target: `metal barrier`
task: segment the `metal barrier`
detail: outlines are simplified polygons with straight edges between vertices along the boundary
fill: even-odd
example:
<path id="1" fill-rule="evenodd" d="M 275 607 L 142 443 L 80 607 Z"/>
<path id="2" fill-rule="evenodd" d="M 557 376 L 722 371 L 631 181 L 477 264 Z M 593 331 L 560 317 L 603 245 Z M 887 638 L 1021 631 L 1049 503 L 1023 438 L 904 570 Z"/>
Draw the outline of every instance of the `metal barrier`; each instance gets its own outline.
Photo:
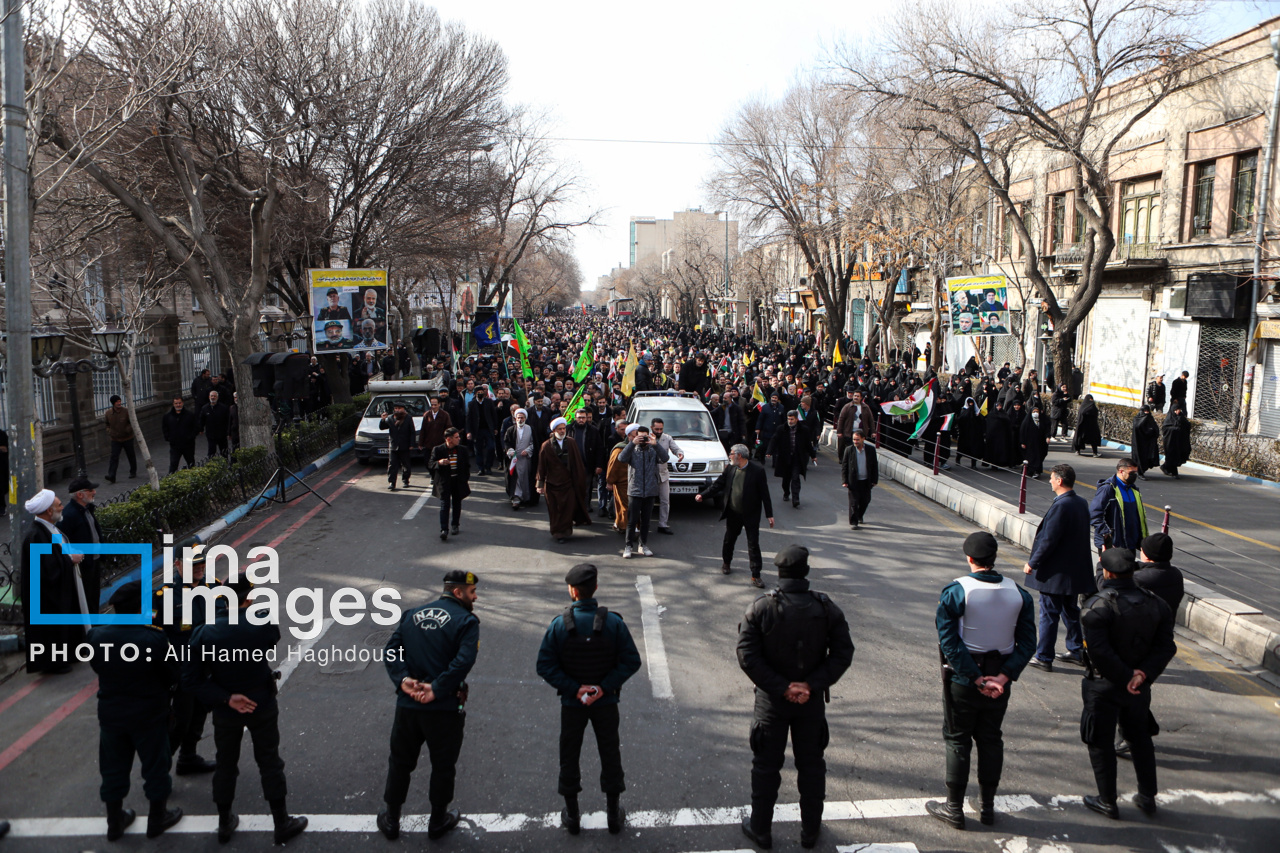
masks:
<path id="1" fill-rule="evenodd" d="M 215 333 L 180 335 L 178 345 L 182 390 L 189 390 L 195 378 L 206 368 L 216 373 L 222 370 L 222 345 L 220 337 Z"/>
<path id="2" fill-rule="evenodd" d="M 110 399 L 114 394 L 124 398 L 120 372 L 121 364 L 117 361 L 114 370 L 91 374 L 93 383 L 94 409 L 96 414 L 103 413 L 111 407 Z M 132 389 L 135 403 L 149 402 L 155 399 L 152 377 L 152 353 L 149 348 L 137 353 L 134 362 L 132 381 Z M 93 355 L 94 364 L 100 366 L 108 364 L 109 359 L 102 355 Z"/>
<path id="3" fill-rule="evenodd" d="M 55 402 L 53 381 L 52 377 L 46 377 L 34 376 L 34 397 L 36 416 L 42 424 L 46 426 L 56 424 L 58 420 Z M 7 367 L 0 362 L 0 424 L 8 424 L 7 397 L 5 390 L 7 386 Z"/>

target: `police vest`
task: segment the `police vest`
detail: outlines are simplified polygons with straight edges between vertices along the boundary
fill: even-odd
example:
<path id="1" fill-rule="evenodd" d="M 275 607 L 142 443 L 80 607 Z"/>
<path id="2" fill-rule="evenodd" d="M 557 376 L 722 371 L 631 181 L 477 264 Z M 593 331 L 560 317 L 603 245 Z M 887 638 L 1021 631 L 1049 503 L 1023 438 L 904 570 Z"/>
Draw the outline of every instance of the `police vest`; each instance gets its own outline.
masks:
<path id="1" fill-rule="evenodd" d="M 584 636 L 578 633 L 573 606 L 565 608 L 563 619 L 568 634 L 560 649 L 561 666 L 568 675 L 581 684 L 597 685 L 616 667 L 617 653 L 613 639 L 602 634 L 609 612 L 604 606 L 597 607 L 594 617 L 591 636 Z"/>
<path id="2" fill-rule="evenodd" d="M 1144 588 L 1117 589 L 1112 587 L 1103 589 L 1089 600 L 1090 609 L 1100 603 L 1108 608 L 1113 616 L 1109 624 L 1108 638 L 1114 652 L 1128 667 L 1135 668 L 1146 659 L 1150 651 L 1161 621 L 1160 601 L 1155 594 Z"/>
<path id="3" fill-rule="evenodd" d="M 772 668 L 792 681 L 803 681 L 827 658 L 827 639 L 830 621 L 829 610 L 831 603 L 826 595 L 812 590 L 790 595 L 776 588 L 764 596 L 773 611 L 772 625 L 764 635 L 764 651 L 766 660 Z"/>
<path id="4" fill-rule="evenodd" d="M 1011 654 L 1015 647 L 1015 632 L 1023 601 L 1018 585 L 1010 578 L 1004 578 L 998 583 L 991 583 L 969 575 L 955 579 L 964 591 L 964 612 L 959 621 L 960 635 L 968 650 L 976 655 L 996 650 L 1005 656 Z"/>

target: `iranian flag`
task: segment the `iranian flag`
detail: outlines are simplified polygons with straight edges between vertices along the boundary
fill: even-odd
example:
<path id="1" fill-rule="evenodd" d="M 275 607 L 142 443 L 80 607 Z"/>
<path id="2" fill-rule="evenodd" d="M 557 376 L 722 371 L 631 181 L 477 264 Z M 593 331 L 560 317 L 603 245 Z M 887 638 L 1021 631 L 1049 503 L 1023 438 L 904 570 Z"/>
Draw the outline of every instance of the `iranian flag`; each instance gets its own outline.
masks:
<path id="1" fill-rule="evenodd" d="M 932 380 L 905 400 L 881 403 L 882 410 L 888 415 L 896 417 L 905 417 L 913 415 L 917 417 L 916 427 L 909 439 L 916 439 L 921 435 L 927 426 L 935 404 L 935 398 L 933 388 L 935 380 Z"/>

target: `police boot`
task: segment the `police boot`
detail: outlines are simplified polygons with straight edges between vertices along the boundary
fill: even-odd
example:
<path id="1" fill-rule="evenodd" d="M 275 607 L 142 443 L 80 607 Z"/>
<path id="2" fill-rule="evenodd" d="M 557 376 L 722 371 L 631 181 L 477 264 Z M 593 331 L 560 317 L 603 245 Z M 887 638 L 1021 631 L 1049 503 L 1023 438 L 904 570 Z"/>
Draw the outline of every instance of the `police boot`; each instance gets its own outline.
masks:
<path id="1" fill-rule="evenodd" d="M 377 827 L 387 839 L 394 840 L 398 838 L 400 833 L 400 807 L 387 804 L 378 814 L 376 820 Z"/>
<path id="2" fill-rule="evenodd" d="M 581 829 L 580 822 L 580 812 L 577 795 L 565 795 L 565 808 L 561 811 L 562 826 L 572 835 L 578 835 Z"/>
<path id="3" fill-rule="evenodd" d="M 167 799 L 151 800 L 146 833 L 148 838 L 156 838 L 180 821 L 183 816 L 183 811 L 179 808 L 167 809 Z"/>
<path id="4" fill-rule="evenodd" d="M 285 799 L 281 799 L 269 801 L 274 823 L 274 844 L 283 844 L 292 838 L 298 835 L 306 829 L 308 822 L 306 817 L 293 817 L 288 814 Z"/>
<path id="5" fill-rule="evenodd" d="M 445 835 L 457 826 L 460 820 L 460 812 L 456 810 L 437 809 L 433 807 L 428 826 L 428 839 L 437 840 Z"/>
<path id="6" fill-rule="evenodd" d="M 134 822 L 136 815 L 135 810 L 123 808 L 122 801 L 114 801 L 106 804 L 107 810 L 107 841 L 115 841 L 122 837 L 126 828 Z"/>
<path id="7" fill-rule="evenodd" d="M 990 826 L 994 824 L 994 799 L 997 787 L 996 785 L 980 785 L 980 822 L 984 825 Z"/>
<path id="8" fill-rule="evenodd" d="M 742 832 L 751 842 L 762 849 L 769 850 L 772 846 L 771 829 L 766 829 L 762 831 L 756 829 L 755 825 L 752 819 L 749 817 L 743 819 L 742 826 Z"/>
<path id="9" fill-rule="evenodd" d="M 963 809 L 965 786 L 948 786 L 948 798 L 946 802 L 932 801 L 926 802 L 926 811 L 932 816 L 956 829 L 961 830 L 965 829 L 965 820 Z"/>
<path id="10" fill-rule="evenodd" d="M 239 819 L 237 815 L 232 812 L 232 806 L 229 804 L 226 805 L 218 804 L 219 820 L 217 830 L 217 836 L 219 843 L 223 844 L 228 843 L 239 824 Z"/>
<path id="11" fill-rule="evenodd" d="M 820 823 L 811 829 L 806 828 L 802 825 L 800 836 L 800 843 L 803 849 L 813 849 L 817 845 L 821 828 Z"/>
<path id="12" fill-rule="evenodd" d="M 625 820 L 625 810 L 621 807 L 619 802 L 620 796 L 618 793 L 611 793 L 607 795 L 607 826 L 610 834 L 619 834 L 622 830 Z"/>

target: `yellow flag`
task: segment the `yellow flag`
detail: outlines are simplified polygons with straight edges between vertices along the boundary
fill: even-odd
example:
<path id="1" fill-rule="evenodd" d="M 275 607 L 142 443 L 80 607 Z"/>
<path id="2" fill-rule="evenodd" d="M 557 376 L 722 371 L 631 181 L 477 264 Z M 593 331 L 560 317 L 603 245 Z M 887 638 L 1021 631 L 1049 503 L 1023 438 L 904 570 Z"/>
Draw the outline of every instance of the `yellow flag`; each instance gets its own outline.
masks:
<path id="1" fill-rule="evenodd" d="M 840 351 L 840 346 L 838 340 L 833 348 L 832 364 L 841 364 L 844 360 Z"/>
<path id="2" fill-rule="evenodd" d="M 989 400 L 984 395 L 984 401 L 979 411 L 982 416 L 986 416 L 988 413 L 988 404 Z"/>
<path id="3" fill-rule="evenodd" d="M 757 381 L 753 388 L 752 399 L 757 405 L 757 407 L 764 404 L 766 401 Z"/>
<path id="4" fill-rule="evenodd" d="M 633 342 L 629 347 L 627 359 L 624 366 L 623 379 L 621 385 L 621 391 L 624 396 L 630 397 L 634 390 L 635 382 L 634 377 L 636 369 L 638 365 L 638 361 Z"/>

